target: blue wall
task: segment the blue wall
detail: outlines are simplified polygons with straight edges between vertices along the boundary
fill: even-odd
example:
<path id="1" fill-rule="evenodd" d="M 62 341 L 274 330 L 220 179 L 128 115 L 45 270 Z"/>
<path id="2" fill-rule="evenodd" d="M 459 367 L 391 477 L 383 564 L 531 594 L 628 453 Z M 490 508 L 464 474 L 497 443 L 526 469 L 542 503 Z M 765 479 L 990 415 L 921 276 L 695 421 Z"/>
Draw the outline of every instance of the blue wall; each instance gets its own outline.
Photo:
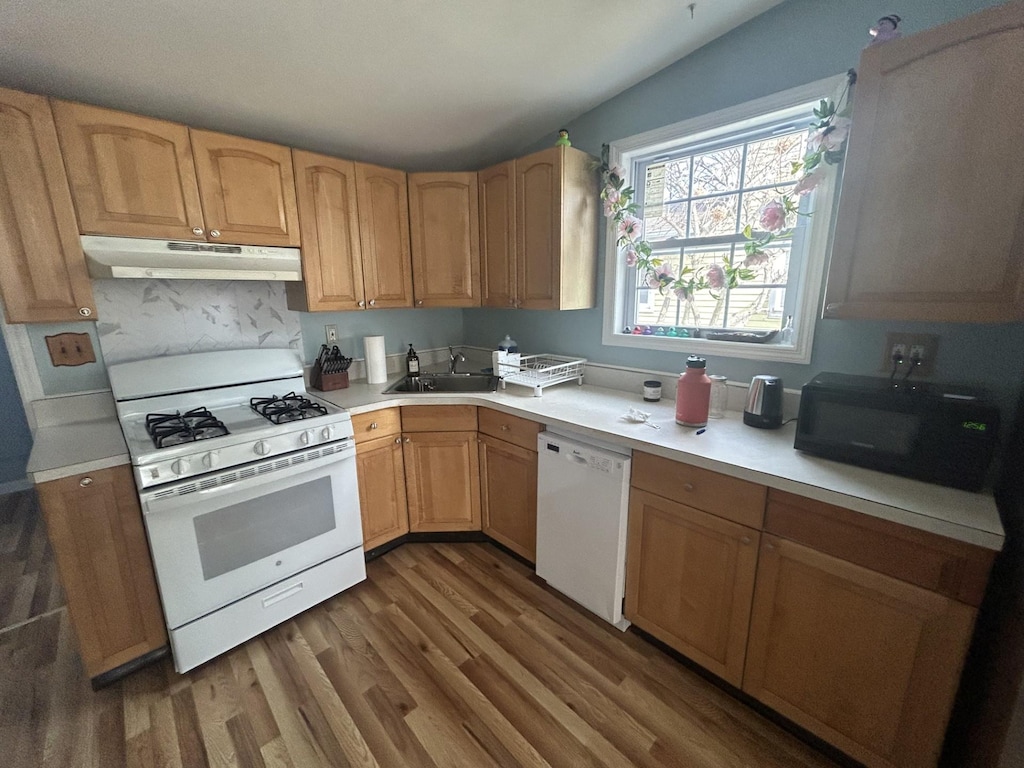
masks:
<path id="1" fill-rule="evenodd" d="M 363 338 L 367 336 L 384 335 L 387 355 L 405 353 L 410 343 L 418 350 L 422 350 L 462 344 L 464 340 L 463 321 L 463 309 L 394 309 L 345 312 L 315 313 L 299 313 L 303 337 L 304 357 L 307 363 L 313 363 L 321 344 L 325 342 L 325 325 L 337 324 L 339 350 L 348 357 L 364 358 Z"/>
<path id="2" fill-rule="evenodd" d="M 2 334 L 0 334 L 0 412 L 3 416 L 2 438 L 0 438 L 0 484 L 25 479 L 25 469 L 32 445 L 32 440 L 6 346 Z"/>
<path id="3" fill-rule="evenodd" d="M 789 0 L 679 61 L 568 124 L 573 145 L 598 156 L 603 144 L 838 74 L 858 65 L 860 52 L 869 39 L 867 29 L 880 17 L 894 12 L 904 17 L 903 32 L 908 35 L 998 3 L 984 0 Z M 787 386 L 796 388 L 821 370 L 876 375 L 887 331 L 927 332 L 940 335 L 936 378 L 983 383 L 995 395 L 1009 421 L 1024 374 L 1024 323 L 1001 325 L 971 325 L 822 320 L 816 326 L 813 355 L 810 365 L 750 362 L 731 358 L 709 358 L 709 370 L 727 375 L 731 380 L 748 381 L 756 372 L 781 374 Z M 602 309 L 562 312 L 495 310 L 467 310 L 465 320 L 465 343 L 493 347 L 505 333 L 511 333 L 523 351 L 581 355 L 595 362 L 669 372 L 682 371 L 684 355 L 601 345 Z M 603 296 L 604 229 L 602 225 L 598 285 L 599 302 Z M 556 136 L 554 131 L 529 150 L 549 146 Z"/>

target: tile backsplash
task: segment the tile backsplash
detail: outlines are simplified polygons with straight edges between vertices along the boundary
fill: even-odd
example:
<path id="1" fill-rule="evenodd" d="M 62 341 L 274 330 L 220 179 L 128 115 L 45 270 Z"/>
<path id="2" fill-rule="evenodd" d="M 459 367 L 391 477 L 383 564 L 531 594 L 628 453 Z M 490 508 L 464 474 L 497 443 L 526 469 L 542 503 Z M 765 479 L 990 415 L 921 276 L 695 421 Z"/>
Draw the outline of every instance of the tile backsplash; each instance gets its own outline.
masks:
<path id="1" fill-rule="evenodd" d="M 284 285 L 279 282 L 257 281 L 231 281 L 112 279 L 93 281 L 93 287 L 99 320 L 96 326 L 104 361 L 109 364 L 157 356 L 224 349 L 259 348 L 284 348 L 303 349 L 299 315 L 287 309 Z"/>

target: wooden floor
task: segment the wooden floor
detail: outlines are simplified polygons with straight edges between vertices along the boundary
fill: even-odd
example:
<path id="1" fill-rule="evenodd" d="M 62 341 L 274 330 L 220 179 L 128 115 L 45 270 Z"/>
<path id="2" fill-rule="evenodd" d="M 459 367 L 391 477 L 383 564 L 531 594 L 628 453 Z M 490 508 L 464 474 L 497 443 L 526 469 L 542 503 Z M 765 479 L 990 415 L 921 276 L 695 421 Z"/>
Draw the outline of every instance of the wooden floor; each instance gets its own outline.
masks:
<path id="1" fill-rule="evenodd" d="M 578 766 L 793 767 L 834 765 L 632 633 L 622 633 L 588 616 L 542 584 L 527 568 L 488 544 L 407 544 L 368 564 L 367 581 L 190 673 L 179 677 L 167 659 L 94 694 L 82 673 L 64 608 L 0 633 L 0 766 L 295 766 Z"/>

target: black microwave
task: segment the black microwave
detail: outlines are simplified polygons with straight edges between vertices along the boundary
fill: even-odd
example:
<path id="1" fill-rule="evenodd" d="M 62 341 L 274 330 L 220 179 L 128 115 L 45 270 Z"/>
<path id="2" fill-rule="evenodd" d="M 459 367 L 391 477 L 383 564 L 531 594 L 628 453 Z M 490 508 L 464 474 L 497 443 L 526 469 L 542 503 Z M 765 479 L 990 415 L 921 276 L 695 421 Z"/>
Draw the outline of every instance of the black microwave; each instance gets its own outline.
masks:
<path id="1" fill-rule="evenodd" d="M 999 425 L 999 410 L 985 400 L 981 392 L 963 387 L 823 372 L 803 386 L 794 445 L 796 449 L 823 457 L 970 491 L 981 490 L 997 444 Z"/>

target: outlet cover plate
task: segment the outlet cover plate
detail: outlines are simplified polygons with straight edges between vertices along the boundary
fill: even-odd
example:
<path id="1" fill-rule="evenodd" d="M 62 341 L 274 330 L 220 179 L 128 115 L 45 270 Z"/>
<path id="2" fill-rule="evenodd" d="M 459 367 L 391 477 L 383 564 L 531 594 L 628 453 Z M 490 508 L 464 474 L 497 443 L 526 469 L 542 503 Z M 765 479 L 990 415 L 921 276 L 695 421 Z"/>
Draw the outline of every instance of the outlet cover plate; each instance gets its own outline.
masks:
<path id="1" fill-rule="evenodd" d="M 900 379 L 906 374 L 910 367 L 909 357 L 911 348 L 915 346 L 920 346 L 924 348 L 925 354 L 921 365 L 914 368 L 911 374 L 911 378 L 923 378 L 933 376 L 939 343 L 939 336 L 934 334 L 923 334 L 890 332 L 886 334 L 886 339 L 880 364 L 879 371 L 888 374 L 892 373 L 893 367 L 891 352 L 892 348 L 897 345 L 903 345 L 906 350 L 907 358 L 896 372 L 896 378 Z"/>

